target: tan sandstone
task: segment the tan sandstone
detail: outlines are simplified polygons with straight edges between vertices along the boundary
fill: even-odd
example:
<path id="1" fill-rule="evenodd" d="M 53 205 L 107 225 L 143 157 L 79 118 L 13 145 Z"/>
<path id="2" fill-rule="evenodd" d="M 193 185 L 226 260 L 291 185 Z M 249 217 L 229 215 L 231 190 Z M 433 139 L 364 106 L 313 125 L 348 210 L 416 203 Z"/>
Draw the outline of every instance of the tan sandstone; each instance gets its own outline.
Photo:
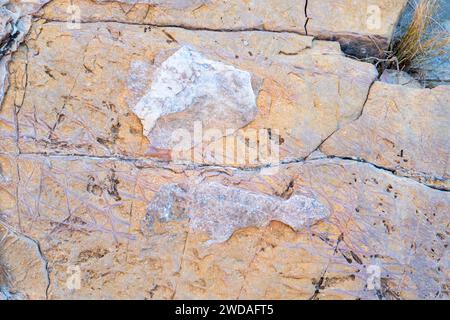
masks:
<path id="1" fill-rule="evenodd" d="M 385 298 L 445 298 L 446 230 L 450 200 L 447 193 L 429 188 L 407 178 L 398 177 L 370 165 L 347 160 L 319 160 L 282 166 L 277 175 L 267 176 L 259 172 L 220 168 L 188 168 L 175 165 L 164 167 L 149 161 L 128 161 L 73 157 L 23 155 L 18 159 L 3 157 L 1 161 L 5 178 L 18 188 L 16 196 L 12 193 L 10 202 L 1 201 L 1 212 L 10 225 L 38 241 L 49 265 L 50 279 L 49 298 L 240 298 L 291 299 L 314 298 L 322 299 Z M 217 183 L 277 197 L 288 198 L 297 192 L 311 192 L 318 195 L 331 209 L 331 215 L 313 225 L 295 231 L 286 225 L 276 222 L 260 229 L 253 227 L 236 230 L 228 241 L 210 244 L 208 234 L 191 229 L 186 218 L 159 222 L 152 229 L 145 224 L 146 208 L 161 187 L 171 183 L 187 183 L 188 188 L 194 184 Z M 82 282 L 80 290 L 70 290 L 67 286 L 68 271 L 73 266 L 80 266 Z M 378 291 L 367 289 L 371 265 L 380 267 L 382 288 Z M 21 180 L 17 180 L 14 162 L 17 162 Z M 1 184 L 4 193 L 8 184 Z M 23 294 L 34 294 L 32 289 Z"/>
<path id="2" fill-rule="evenodd" d="M 380 48 L 385 49 L 390 40 L 395 26 L 408 0 L 324 0 L 318 1 L 296 0 L 282 0 L 245 1 L 237 0 L 221 1 L 217 0 L 179 1 L 154 1 L 150 0 L 130 1 L 123 0 L 111 1 L 91 1 L 83 0 L 79 1 L 57 0 L 47 5 L 42 16 L 51 20 L 111 21 L 168 26 L 181 26 L 188 29 L 231 30 L 245 30 L 290 31 L 305 35 L 310 35 L 323 39 L 340 41 L 345 51 L 350 54 L 361 56 L 380 56 Z M 71 3 L 76 6 L 75 10 L 68 9 Z"/>
<path id="3" fill-rule="evenodd" d="M 27 66 L 26 97 L 20 102 L 19 125 L 19 146 L 23 152 L 49 152 L 79 154 L 143 156 L 152 144 L 142 134 L 142 126 L 139 119 L 132 111 L 141 98 L 148 92 L 155 69 L 182 45 L 190 45 L 207 57 L 249 72 L 256 83 L 255 93 L 259 110 L 256 118 L 245 129 L 280 131 L 274 140 L 280 141 L 280 153 L 282 159 L 306 157 L 326 138 L 340 127 L 359 116 L 367 96 L 370 85 L 376 79 L 376 69 L 371 65 L 344 57 L 336 43 L 315 41 L 311 38 L 288 33 L 191 31 L 179 28 L 151 28 L 110 23 L 96 23 L 83 25 L 80 30 L 68 30 L 64 23 L 36 23 L 27 42 L 28 47 L 26 55 Z M 236 164 L 236 159 L 226 159 L 226 164 Z M 244 129 L 235 136 L 246 134 Z"/>
<path id="4" fill-rule="evenodd" d="M 341 0 L 307 1 L 219 1 L 213 0 L 175 1 L 76 1 L 56 0 L 48 2 L 39 13 L 22 6 L 20 1 L 5 1 L 21 9 L 21 17 L 33 23 L 27 37 L 16 39 L 1 61 L 7 67 L 8 85 L 0 110 L 0 299 L 412 299 L 448 299 L 448 234 L 450 198 L 448 191 L 448 149 L 449 97 L 447 88 L 424 89 L 377 82 L 378 74 L 375 66 L 353 59 L 343 53 L 370 55 L 385 47 L 406 1 L 359 1 Z M 234 130 L 210 141 L 201 140 L 200 147 L 177 154 L 170 144 L 152 145 L 156 138 L 167 139 L 167 130 L 215 116 L 213 125 Z M 188 64 L 184 70 L 202 71 L 201 84 L 207 86 L 211 75 L 211 88 L 195 88 L 181 72 L 172 74 L 164 66 L 180 66 L 167 61 L 183 48 L 198 58 L 177 60 Z M 152 103 L 163 101 L 164 110 L 154 119 L 158 132 L 150 125 L 146 133 L 136 105 L 148 94 L 151 99 L 141 106 L 152 109 Z M 371 3 L 381 8 L 381 29 L 368 30 L 367 15 Z M 171 110 L 173 94 L 159 94 L 181 80 L 182 107 Z M 279 156 L 262 158 L 261 148 L 278 148 Z M 79 8 L 81 24 L 66 23 Z M 216 101 L 219 96 L 231 110 L 222 110 Z M 5 28 L 1 39 L 9 39 L 12 29 Z M 203 114 L 192 106 L 206 106 L 209 113 Z M 264 132 L 257 141 L 251 139 L 255 132 Z M 230 150 L 220 148 L 233 140 Z M 220 72 L 232 72 L 222 79 Z M 38 7 L 48 1 L 36 1 Z"/>
<path id="5" fill-rule="evenodd" d="M 338 131 L 324 143 L 321 149 L 324 153 L 341 157 L 355 157 L 395 171 L 399 174 L 410 176 L 432 186 L 449 190 L 449 150 L 450 146 L 449 139 L 448 121 L 450 117 L 450 91 L 447 86 L 442 86 L 432 89 L 423 89 L 409 88 L 398 85 L 391 85 L 377 82 L 372 87 L 361 117 Z"/>

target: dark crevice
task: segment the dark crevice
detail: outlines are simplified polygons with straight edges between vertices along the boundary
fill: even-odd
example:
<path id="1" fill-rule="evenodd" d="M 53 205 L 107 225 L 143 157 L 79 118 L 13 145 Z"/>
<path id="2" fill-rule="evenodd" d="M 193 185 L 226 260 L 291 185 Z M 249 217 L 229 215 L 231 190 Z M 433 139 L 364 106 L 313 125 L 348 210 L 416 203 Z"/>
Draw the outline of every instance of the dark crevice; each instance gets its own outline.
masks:
<path id="1" fill-rule="evenodd" d="M 215 28 L 201 27 L 183 24 L 168 24 L 164 23 L 160 24 L 126 21 L 111 19 L 97 19 L 83 20 L 76 23 L 83 24 L 96 24 L 107 23 L 147 27 L 147 29 L 156 28 L 176 28 L 190 31 L 221 32 L 225 33 L 240 32 L 256 32 L 279 33 L 294 34 L 302 36 L 307 36 L 314 37 L 314 39 L 328 41 L 336 41 L 340 43 L 342 51 L 350 57 L 359 60 L 372 56 L 376 56 L 379 50 L 378 47 L 386 42 L 385 38 L 374 35 L 370 36 L 348 32 L 336 34 L 337 33 L 320 33 L 312 35 L 308 31 L 307 27 L 311 18 L 308 16 L 302 31 L 291 29 L 267 29 L 263 27 L 259 27 Z M 65 19 L 42 18 L 43 23 L 67 23 Z M 374 45 L 374 40 L 378 44 Z"/>
<path id="2" fill-rule="evenodd" d="M 306 158 L 308 158 L 312 154 L 317 151 L 320 151 L 321 148 L 327 141 L 329 139 L 337 132 L 342 128 L 338 126 L 335 130 L 324 139 L 322 141 Z M 351 122 L 357 121 L 362 115 L 364 111 L 365 106 L 369 98 L 371 89 L 374 84 L 377 80 L 373 80 L 368 89 L 366 97 L 364 102 L 361 108 L 361 110 L 358 116 L 353 120 Z"/>
<path id="3" fill-rule="evenodd" d="M 284 29 L 277 30 L 267 29 L 255 27 L 243 28 L 225 28 L 217 29 L 219 28 L 198 27 L 182 24 L 159 24 L 138 22 L 124 21 L 117 20 L 111 19 L 104 19 L 100 20 L 85 20 L 77 22 L 81 24 L 88 24 L 111 23 L 127 25 L 142 26 L 149 28 L 173 28 L 184 29 L 190 31 L 198 31 L 221 32 L 262 32 L 283 33 L 287 33 L 296 34 L 304 36 L 306 35 L 304 33 L 293 30 L 282 30 Z M 43 18 L 44 23 L 67 23 L 67 21 L 62 19 L 53 19 Z"/>
<path id="4" fill-rule="evenodd" d="M 3 39 L 2 40 L 0 44 L 0 59 L 12 52 L 11 49 L 13 46 L 17 38 L 18 38 L 20 34 L 20 30 L 18 26 L 18 24 L 21 22 L 19 18 L 15 23 L 10 23 L 12 27 L 12 30 L 10 34 Z"/>
<path id="5" fill-rule="evenodd" d="M 310 300 L 318 300 L 318 294 L 319 296 L 321 290 L 325 289 L 324 283 L 325 281 L 327 272 L 331 262 L 331 260 L 326 266 L 319 279 L 316 283 L 312 283 L 315 285 L 315 290 L 313 294 L 309 299 Z M 341 233 L 337 240 L 335 247 L 334 246 L 333 257 L 334 257 L 338 251 L 339 244 L 343 241 L 344 237 L 343 233 Z"/>
<path id="6" fill-rule="evenodd" d="M 308 35 L 308 31 L 307 26 L 309 22 L 310 19 L 308 15 L 308 0 L 305 0 L 304 13 L 305 18 L 306 20 L 305 19 L 304 30 L 306 35 Z"/>
<path id="7" fill-rule="evenodd" d="M 49 291 L 51 284 L 51 280 L 50 276 L 49 265 L 48 261 L 44 255 L 40 246 L 39 242 L 33 239 L 29 238 L 29 239 L 35 243 L 39 254 L 44 264 L 45 272 L 46 270 L 47 284 L 45 290 L 45 296 L 48 301 L 49 298 Z"/>
<path id="8" fill-rule="evenodd" d="M 16 38 L 19 36 L 20 32 L 19 30 L 15 30 L 14 32 L 9 35 L 6 39 L 4 39 L 0 45 L 0 58 L 2 58 L 6 55 L 9 54 Z"/>
<path id="9" fill-rule="evenodd" d="M 323 158 L 330 159 L 336 159 L 357 162 L 367 164 L 372 166 L 377 169 L 382 170 L 395 176 L 408 179 L 416 182 L 422 185 L 435 190 L 446 192 L 450 192 L 450 190 L 445 188 L 446 187 L 440 187 L 433 185 L 425 183 L 416 179 L 412 178 L 412 176 L 406 175 L 402 175 L 398 173 L 398 170 L 391 168 L 381 166 L 365 160 L 363 159 L 351 157 L 339 156 L 327 155 L 327 156 Z M 446 179 L 439 177 L 437 177 L 429 176 L 428 178 L 442 181 Z"/>
<path id="10" fill-rule="evenodd" d="M 328 155 L 314 159 L 307 159 L 307 157 L 296 158 L 294 159 L 282 160 L 278 163 L 273 163 L 258 165 L 250 167 L 246 166 L 221 165 L 217 164 L 205 164 L 186 161 L 177 163 L 145 157 L 130 157 L 117 155 L 107 156 L 99 156 L 83 154 L 63 154 L 43 152 L 31 152 L 29 153 L 22 153 L 19 157 L 36 156 L 40 156 L 65 159 L 74 159 L 74 158 L 95 160 L 116 161 L 120 161 L 133 164 L 137 169 L 152 168 L 156 168 L 170 170 L 179 172 L 174 168 L 181 167 L 185 170 L 195 170 L 211 168 L 212 169 L 227 169 L 245 172 L 259 172 L 265 169 L 300 163 L 311 163 L 326 160 L 341 160 L 349 162 L 355 162 L 368 165 L 400 178 L 407 179 L 426 187 L 436 190 L 446 192 L 450 192 L 450 190 L 425 183 L 406 175 L 400 175 L 396 169 L 380 166 L 362 159 L 351 157 Z M 0 155 L 8 155 L 8 153 L 0 153 Z M 436 180 L 442 180 L 441 177 Z M 429 178 L 436 178 L 431 176 Z"/>

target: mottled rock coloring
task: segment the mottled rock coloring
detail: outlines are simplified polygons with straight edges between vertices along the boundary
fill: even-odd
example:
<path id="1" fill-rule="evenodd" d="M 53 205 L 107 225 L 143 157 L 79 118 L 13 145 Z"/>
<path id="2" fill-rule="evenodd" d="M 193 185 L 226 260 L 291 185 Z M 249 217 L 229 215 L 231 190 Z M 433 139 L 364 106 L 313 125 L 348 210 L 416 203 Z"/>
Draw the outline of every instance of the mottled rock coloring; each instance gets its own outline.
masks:
<path id="1" fill-rule="evenodd" d="M 147 220 L 151 226 L 155 218 L 162 222 L 184 218 L 189 218 L 189 223 L 192 229 L 208 233 L 211 239 L 208 243 L 221 242 L 228 240 L 234 232 L 240 229 L 250 227 L 264 227 L 273 219 L 284 223 L 296 230 L 309 226 L 329 216 L 331 211 L 315 197 L 298 193 L 293 194 L 289 199 L 268 195 L 230 186 L 226 186 L 216 182 L 182 185 L 171 184 L 163 186 L 150 204 L 147 211 Z"/>
<path id="2" fill-rule="evenodd" d="M 217 129 L 223 131 L 225 136 L 225 129 L 231 129 L 230 134 L 247 124 L 256 117 L 257 112 L 256 99 L 252 87 L 250 74 L 220 62 L 210 60 L 191 48 L 184 46 L 166 60 L 157 71 L 150 90 L 137 104 L 134 110 L 143 123 L 144 134 L 148 136 L 152 146 L 164 149 L 169 149 L 173 147 L 174 133 L 183 130 L 193 135 L 195 121 L 201 123 L 204 129 Z"/>
<path id="3" fill-rule="evenodd" d="M 392 36 L 392 30 L 407 0 L 265 0 L 253 1 L 231 0 L 29 0 L 0 0 L 0 34 L 3 74 L 8 79 L 0 115 L 0 299 L 448 299 L 448 235 L 450 196 L 448 189 L 448 135 L 450 98 L 446 87 L 412 89 L 409 75 L 394 72 L 380 78 L 375 65 L 353 58 L 382 55 Z M 171 142 L 172 133 L 179 130 L 190 136 L 196 120 L 206 129 L 232 129 L 213 142 L 201 138 L 198 147 L 179 154 L 189 156 L 198 149 L 200 157 L 175 157 Z M 276 143 L 278 156 L 264 160 L 258 151 Z M 221 163 L 221 151 L 228 157 Z"/>
<path id="4" fill-rule="evenodd" d="M 344 157 L 355 157 L 395 171 L 399 174 L 411 177 L 433 187 L 450 190 L 449 155 L 448 151 L 450 147 L 448 126 L 450 115 L 450 91 L 447 86 L 440 86 L 433 89 L 421 89 L 398 85 L 392 85 L 380 82 L 376 82 L 372 87 L 365 107 L 360 118 L 339 130 L 322 145 L 321 150 L 328 155 Z"/>
<path id="5" fill-rule="evenodd" d="M 0 301 L 2 299 L 45 299 L 47 290 L 49 283 L 49 277 L 46 267 L 46 262 L 43 258 L 37 243 L 25 236 L 11 229 L 4 224 L 0 222 Z"/>
<path id="6" fill-rule="evenodd" d="M 31 27 L 31 15 L 40 9 L 45 4 L 50 0 L 17 1 L 0 0 L 0 5 L 0 111 L 1 109 L 1 105 L 6 89 L 8 86 L 7 78 L 8 74 L 8 65 L 11 59 L 11 55 L 18 47 Z"/>
<path id="7" fill-rule="evenodd" d="M 78 0 L 77 4 L 81 9 L 81 20 L 86 21 L 101 21 L 136 22 L 163 26 L 174 25 L 181 25 L 191 29 L 228 30 L 246 30 L 255 29 L 269 31 L 283 31 L 315 36 L 320 39 L 335 40 L 339 41 L 346 53 L 363 57 L 382 54 L 383 49 L 387 49 L 392 33 L 402 11 L 408 0 L 322 0 L 318 1 L 296 0 L 263 0 L 253 1 L 231 0 L 196 0 L 192 1 L 172 0 L 95 0 Z M 47 18 L 70 19 L 65 9 L 71 0 L 54 0 L 47 6 L 44 16 Z"/>

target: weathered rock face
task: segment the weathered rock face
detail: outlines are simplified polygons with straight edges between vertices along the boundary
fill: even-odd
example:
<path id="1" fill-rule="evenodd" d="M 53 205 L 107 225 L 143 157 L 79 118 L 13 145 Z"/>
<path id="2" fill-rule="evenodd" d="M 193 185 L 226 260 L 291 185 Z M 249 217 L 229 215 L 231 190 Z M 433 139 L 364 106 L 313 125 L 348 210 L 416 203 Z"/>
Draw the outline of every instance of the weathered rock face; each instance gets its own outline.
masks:
<path id="1" fill-rule="evenodd" d="M 380 166 L 396 171 L 402 175 L 410 176 L 429 185 L 448 190 L 450 189 L 449 180 L 449 156 L 448 152 L 450 145 L 448 135 L 448 121 L 450 117 L 450 90 L 445 86 L 441 86 L 434 89 L 418 89 L 386 84 L 377 81 L 372 87 L 362 115 L 359 119 L 349 124 L 340 130 L 324 143 L 321 148 L 324 153 L 341 157 L 349 157 L 360 158 Z"/>
<path id="2" fill-rule="evenodd" d="M 407 73 L 403 71 L 399 71 L 390 69 L 385 69 L 387 70 L 384 70 L 379 79 L 381 82 L 400 85 L 415 88 L 423 88 L 419 81 L 418 81 L 413 77 Z"/>
<path id="3" fill-rule="evenodd" d="M 341 298 L 446 298 L 445 278 L 448 213 L 450 201 L 448 193 L 432 189 L 410 179 L 396 176 L 367 164 L 337 159 L 323 159 L 282 166 L 277 175 L 268 176 L 256 171 L 207 167 L 201 168 L 172 165 L 167 166 L 149 161 L 110 160 L 82 157 L 22 155 L 18 158 L 2 157 L 3 175 L 18 187 L 18 196 L 5 196 L 6 189 L 2 188 L 1 212 L 4 219 L 38 241 L 49 264 L 50 278 L 49 298 L 268 298 L 316 298 L 320 299 Z M 201 181 L 199 186 L 210 187 L 213 201 L 220 201 L 215 195 L 223 195 L 223 204 L 232 199 L 229 195 L 237 189 L 245 191 L 242 197 L 257 196 L 264 199 L 281 198 L 306 192 L 317 195 L 331 214 L 311 225 L 298 226 L 297 232 L 285 224 L 274 222 L 265 227 L 237 229 L 226 242 L 211 243 L 211 235 L 191 227 L 188 219 L 175 219 L 153 224 L 150 230 L 146 222 L 147 206 L 161 198 L 161 189 L 172 183 L 184 186 L 188 196 L 198 188 L 192 181 Z M 81 287 L 75 291 L 68 286 L 69 270 L 75 266 L 80 269 Z M 374 269 L 381 271 L 379 291 L 366 287 Z M 193 216 L 202 217 L 201 206 L 189 206 Z M 17 180 L 13 164 L 17 164 L 21 179 Z M 176 207 L 181 211 L 185 202 L 175 202 Z M 218 184 L 231 187 L 212 188 Z M 20 216 L 15 207 L 17 198 Z"/>
<path id="4" fill-rule="evenodd" d="M 329 210 L 316 198 L 299 194 L 293 195 L 288 199 L 279 198 L 270 196 L 216 183 L 196 183 L 183 186 L 171 184 L 163 186 L 149 206 L 146 219 L 151 228 L 155 219 L 165 222 L 175 219 L 189 218 L 190 227 L 194 230 L 207 233 L 211 237 L 213 242 L 222 242 L 228 240 L 235 231 L 250 227 L 262 227 L 274 220 L 280 221 L 290 226 L 295 230 L 300 230 L 305 226 L 309 226 L 329 216 Z"/>
<path id="5" fill-rule="evenodd" d="M 0 112 L 0 299 L 119 299 L 448 299 L 448 233 L 450 198 L 448 190 L 448 91 L 444 86 L 431 90 L 378 82 L 375 66 L 344 56 L 338 42 L 324 41 L 313 37 L 338 39 L 345 50 L 346 40 L 366 50 L 369 36 L 379 43 L 387 40 L 404 1 L 372 1 L 382 8 L 382 27 L 377 32 L 364 29 L 368 1 L 308 1 L 308 36 L 304 36 L 305 1 L 152 1 L 73 1 L 74 7 L 67 1 L 53 0 L 40 10 L 22 44 L 10 57 L 8 87 Z M 189 145 L 179 153 L 172 134 L 181 128 Z M 69 11 L 74 22 L 78 7 L 82 24 L 66 23 Z M 194 123 L 199 122 L 204 131 L 199 136 Z"/>
<path id="6" fill-rule="evenodd" d="M 15 51 L 29 30 L 31 23 L 31 17 L 30 15 L 38 11 L 48 0 L 19 1 L 17 0 L 1 0 L 0 3 L 0 101 L 3 100 L 4 95 L 8 85 L 7 81 L 8 69 L 8 64 L 10 61 L 11 53 Z"/>
<path id="7" fill-rule="evenodd" d="M 224 128 L 234 131 L 249 122 L 255 114 L 250 95 L 255 94 L 258 108 L 256 118 L 230 138 L 236 141 L 230 148 L 232 156 L 219 158 L 223 152 L 214 157 L 183 155 L 176 157 L 182 160 L 233 165 L 268 163 L 254 158 L 243 162 L 235 156 L 247 137 L 255 131 L 261 131 L 278 145 L 281 159 L 294 159 L 307 156 L 330 134 L 360 114 L 370 86 L 378 74 L 373 66 L 344 57 L 336 43 L 315 41 L 311 38 L 285 33 L 192 31 L 179 28 L 150 28 L 112 23 L 83 25 L 80 30 L 67 29 L 65 23 L 36 23 L 27 42 L 29 52 L 24 52 L 23 64 L 17 67 L 27 71 L 27 82 L 18 84 L 22 92 L 26 84 L 27 92 L 23 100 L 12 96 L 6 98 L 19 100 L 19 144 L 22 152 L 46 152 L 105 155 L 142 156 L 154 144 L 160 147 L 167 145 L 165 133 L 182 122 L 184 128 L 197 120 L 203 120 L 205 129 L 213 126 L 220 131 L 215 137 L 230 135 Z M 142 122 L 133 112 L 152 90 L 153 79 L 163 63 L 184 45 L 188 45 L 200 52 L 206 59 L 231 66 L 242 71 L 243 75 L 251 74 L 253 93 L 249 89 L 248 78 L 245 88 L 228 95 L 227 106 L 236 106 L 238 100 L 243 103 L 240 110 L 228 112 L 226 116 L 213 111 L 227 95 L 227 90 L 211 92 L 197 99 L 201 106 L 212 106 L 204 116 L 193 117 L 193 106 L 182 113 L 168 114 L 160 119 L 149 141 L 142 134 Z M 193 85 L 182 92 L 188 98 L 202 93 Z M 216 139 L 213 149 L 226 144 L 223 139 Z M 207 143 L 204 152 L 208 153 Z M 111 86 L 112 77 L 115 84 Z M 188 127 L 190 133 L 194 128 Z"/>
<path id="8" fill-rule="evenodd" d="M 124 0 L 108 1 L 96 0 L 97 5 L 91 1 L 84 0 L 78 1 L 56 0 L 46 7 L 43 17 L 47 19 L 69 21 L 78 19 L 82 21 L 102 21 L 135 22 L 163 26 L 182 26 L 189 29 L 228 30 L 251 30 L 256 29 L 272 31 L 286 31 L 315 36 L 322 39 L 331 40 L 339 40 L 347 53 L 360 56 L 380 56 L 380 49 L 385 49 L 407 0 L 362 0 L 358 1 L 348 0 L 324 0 L 318 1 L 296 0 L 282 0 L 244 1 L 236 0 L 226 1 L 214 0 L 182 1 L 130 1 Z M 76 14 L 67 9 L 71 3 L 77 6 Z"/>
<path id="9" fill-rule="evenodd" d="M 255 118 L 257 112 L 256 99 L 251 84 L 251 76 L 248 72 L 244 72 L 218 62 L 205 59 L 201 54 L 186 46 L 181 48 L 164 62 L 157 71 L 150 90 L 135 106 L 134 111 L 142 121 L 144 135 L 149 136 L 152 146 L 164 149 L 172 149 L 173 135 L 178 129 L 181 133 L 194 134 L 195 121 L 201 123 L 206 130 L 216 129 L 221 130 L 230 129 L 229 134 L 243 127 Z"/>
<path id="10" fill-rule="evenodd" d="M 19 234 L 0 223 L 0 300 L 9 299 L 45 299 L 47 294 L 49 283 L 48 273 L 46 268 L 47 263 L 42 256 L 38 246 L 34 241 Z"/>

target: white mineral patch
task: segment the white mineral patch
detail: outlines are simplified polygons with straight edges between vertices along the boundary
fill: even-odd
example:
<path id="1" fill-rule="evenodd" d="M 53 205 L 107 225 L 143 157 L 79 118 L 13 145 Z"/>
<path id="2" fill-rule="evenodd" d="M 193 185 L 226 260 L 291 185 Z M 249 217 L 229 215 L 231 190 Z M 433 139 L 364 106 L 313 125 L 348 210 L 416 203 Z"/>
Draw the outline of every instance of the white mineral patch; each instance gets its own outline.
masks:
<path id="1" fill-rule="evenodd" d="M 149 92 L 135 106 L 134 111 L 141 120 L 144 128 L 144 134 L 148 136 L 152 145 L 165 148 L 170 147 L 170 135 L 174 130 L 181 129 L 192 131 L 194 122 L 202 122 L 204 129 L 231 129 L 236 130 L 244 126 L 256 117 L 257 109 L 255 95 L 252 88 L 250 73 L 239 70 L 234 67 L 220 62 L 207 59 L 203 55 L 189 47 L 184 46 L 162 63 L 156 73 Z M 179 112 L 184 112 L 178 116 Z"/>
<path id="2" fill-rule="evenodd" d="M 206 232 L 211 238 L 210 243 L 227 241 L 236 230 L 248 227 L 263 227 L 273 220 L 281 221 L 296 230 L 300 230 L 330 216 L 330 210 L 314 196 L 295 193 L 288 199 L 278 197 L 230 186 L 226 186 L 216 182 L 206 182 L 185 187 L 175 184 L 170 184 L 162 187 L 148 207 L 146 220 L 151 227 L 155 220 L 163 222 L 189 217 L 190 227 L 194 230 Z"/>
<path id="3" fill-rule="evenodd" d="M 151 81 L 150 77 L 152 64 L 143 61 L 137 60 L 131 63 L 128 77 L 127 81 L 127 85 L 129 90 L 129 96 L 127 100 L 130 106 L 135 106 L 139 101 L 150 85 Z"/>

